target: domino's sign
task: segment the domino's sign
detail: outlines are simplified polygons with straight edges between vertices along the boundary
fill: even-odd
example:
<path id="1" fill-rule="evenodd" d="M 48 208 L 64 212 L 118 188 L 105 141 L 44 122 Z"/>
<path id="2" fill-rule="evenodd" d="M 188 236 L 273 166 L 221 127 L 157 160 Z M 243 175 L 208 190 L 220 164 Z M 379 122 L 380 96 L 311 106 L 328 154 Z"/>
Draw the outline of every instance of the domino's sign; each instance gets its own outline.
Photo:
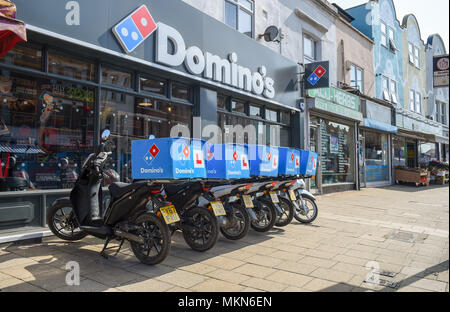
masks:
<path id="1" fill-rule="evenodd" d="M 157 28 L 157 26 L 148 9 L 146 5 L 142 5 L 135 11 L 123 20 L 117 25 L 113 28 L 113 32 L 123 48 L 127 53 L 131 53 L 151 35 Z"/>
<path id="2" fill-rule="evenodd" d="M 307 64 L 305 66 L 305 89 L 325 88 L 330 86 L 329 75 L 329 60 L 324 62 L 318 62 Z"/>
<path id="3" fill-rule="evenodd" d="M 127 53 L 131 53 L 149 37 L 152 33 L 156 32 L 155 45 L 156 45 L 155 56 L 155 62 L 170 67 L 177 67 L 183 65 L 190 74 L 195 75 L 202 75 L 204 78 L 270 99 L 275 98 L 275 83 L 273 79 L 267 75 L 267 70 L 265 66 L 260 66 L 256 72 L 248 68 L 238 64 L 239 59 L 237 53 L 230 51 L 225 58 L 203 50 L 195 46 L 187 47 L 182 35 L 174 28 L 161 22 L 156 23 L 146 5 L 142 5 L 113 28 L 113 32 L 120 44 Z M 173 47 L 173 51 L 169 51 L 169 47 Z"/>

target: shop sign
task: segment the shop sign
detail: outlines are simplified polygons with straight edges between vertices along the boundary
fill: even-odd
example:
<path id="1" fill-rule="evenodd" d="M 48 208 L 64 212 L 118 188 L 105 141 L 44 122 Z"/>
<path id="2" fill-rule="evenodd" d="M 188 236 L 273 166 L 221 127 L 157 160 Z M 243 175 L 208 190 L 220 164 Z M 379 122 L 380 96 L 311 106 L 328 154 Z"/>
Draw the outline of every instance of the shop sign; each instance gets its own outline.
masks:
<path id="1" fill-rule="evenodd" d="M 433 72 L 434 84 L 434 88 L 445 87 L 449 87 L 449 55 L 443 55 L 441 56 L 434 56 L 433 59 Z"/>
<path id="2" fill-rule="evenodd" d="M 329 61 L 324 61 L 322 62 L 318 62 L 310 63 L 305 65 L 305 74 L 306 80 L 305 85 L 305 89 L 322 88 L 327 88 L 330 86 L 329 75 Z"/>
<path id="3" fill-rule="evenodd" d="M 357 111 L 348 108 L 325 100 L 321 98 L 315 98 L 315 100 L 311 102 L 310 108 L 312 108 L 328 112 L 348 118 L 354 119 L 355 120 L 362 121 L 363 117 L 361 113 Z"/>
<path id="4" fill-rule="evenodd" d="M 121 45 L 127 53 L 131 53 L 156 30 L 156 46 L 155 61 L 160 64 L 175 68 L 184 64 L 188 72 L 193 75 L 201 75 L 205 78 L 211 80 L 258 95 L 261 95 L 272 100 L 275 96 L 274 80 L 267 76 L 267 70 L 265 66 L 261 66 L 257 72 L 253 72 L 248 68 L 238 65 L 238 54 L 231 51 L 226 59 L 201 49 L 196 46 L 187 47 L 184 39 L 180 33 L 174 28 L 161 22 L 155 23 L 147 7 L 143 5 L 113 28 L 113 32 Z M 321 76 L 325 74 L 322 67 L 320 68 Z"/>
<path id="5" fill-rule="evenodd" d="M 328 88 L 324 88 L 312 89 L 308 90 L 308 96 L 316 98 L 321 98 L 332 102 L 333 103 L 340 105 L 352 110 L 359 112 L 359 97 L 352 94 L 333 87 Z"/>

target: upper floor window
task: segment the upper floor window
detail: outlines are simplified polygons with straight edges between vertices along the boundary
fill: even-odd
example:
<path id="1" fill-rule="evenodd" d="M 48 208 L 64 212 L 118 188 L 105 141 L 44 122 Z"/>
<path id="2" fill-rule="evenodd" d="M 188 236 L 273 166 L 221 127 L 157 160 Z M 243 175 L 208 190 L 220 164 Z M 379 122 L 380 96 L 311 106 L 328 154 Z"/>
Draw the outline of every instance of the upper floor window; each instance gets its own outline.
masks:
<path id="1" fill-rule="evenodd" d="M 89 61 L 85 60 L 77 59 L 71 56 L 70 57 L 60 52 L 49 51 L 48 56 L 48 69 L 49 73 L 56 74 L 82 80 L 95 81 L 96 79 L 96 73 L 95 66 L 94 62 Z"/>
<path id="2" fill-rule="evenodd" d="M 226 24 L 244 34 L 250 37 L 253 37 L 254 13 L 254 2 L 250 0 L 225 0 L 225 20 Z"/>
<path id="3" fill-rule="evenodd" d="M 411 43 L 408 44 L 409 56 L 409 62 L 419 68 L 420 66 L 420 55 L 418 47 L 415 46 Z"/>
<path id="4" fill-rule="evenodd" d="M 396 81 L 388 78 L 384 76 L 382 76 L 382 82 L 383 98 L 384 100 L 389 101 L 393 103 L 398 104 L 398 94 L 397 85 Z"/>
<path id="5" fill-rule="evenodd" d="M 422 114 L 422 98 L 421 93 L 411 89 L 410 92 L 410 110 L 415 112 L 419 114 Z"/>
<path id="6" fill-rule="evenodd" d="M 363 81 L 364 71 L 360 68 L 359 67 L 352 64 L 351 66 L 350 73 L 350 86 L 360 91 L 361 92 L 363 92 L 364 87 L 363 86 Z"/>
<path id="7" fill-rule="evenodd" d="M 316 61 L 317 59 L 317 43 L 314 39 L 309 36 L 305 35 L 303 38 L 303 46 L 304 64 L 308 64 Z"/>
<path id="8" fill-rule="evenodd" d="M 387 47 L 388 43 L 388 42 L 387 25 L 383 22 L 381 22 L 381 44 Z"/>
<path id="9" fill-rule="evenodd" d="M 440 101 L 436 101 L 436 121 L 441 123 L 447 125 L 447 114 L 446 103 Z"/>
<path id="10" fill-rule="evenodd" d="M 29 44 L 25 45 L 21 44 L 18 44 L 4 56 L 0 57 L 0 62 L 4 62 L 6 64 L 25 67 L 37 70 L 43 70 L 42 52 L 42 48 L 40 46 L 36 46 Z"/>

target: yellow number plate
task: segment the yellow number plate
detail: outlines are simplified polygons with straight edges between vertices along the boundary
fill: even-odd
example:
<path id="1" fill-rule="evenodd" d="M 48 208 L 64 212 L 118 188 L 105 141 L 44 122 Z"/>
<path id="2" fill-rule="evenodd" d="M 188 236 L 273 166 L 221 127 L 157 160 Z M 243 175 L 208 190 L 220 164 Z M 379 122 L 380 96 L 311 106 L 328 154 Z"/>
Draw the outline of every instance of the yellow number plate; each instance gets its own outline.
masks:
<path id="1" fill-rule="evenodd" d="M 297 199 L 294 191 L 293 190 L 289 190 L 289 194 L 291 201 L 296 201 Z"/>
<path id="2" fill-rule="evenodd" d="M 210 203 L 213 209 L 215 216 L 225 216 L 226 214 L 226 212 L 222 203 L 223 202 L 212 202 Z"/>
<path id="3" fill-rule="evenodd" d="M 160 208 L 160 212 L 161 212 L 166 223 L 167 224 L 175 223 L 176 222 L 180 221 L 179 215 L 178 214 L 174 206 L 172 205 L 170 206 L 168 206 Z"/>
<path id="4" fill-rule="evenodd" d="M 248 208 L 254 208 L 254 206 L 251 196 L 247 195 L 242 195 L 242 198 L 244 202 L 245 207 Z"/>
<path id="5" fill-rule="evenodd" d="M 271 198 L 272 202 L 276 204 L 280 202 L 279 201 L 277 194 L 275 192 L 271 192 L 269 193 Z"/>

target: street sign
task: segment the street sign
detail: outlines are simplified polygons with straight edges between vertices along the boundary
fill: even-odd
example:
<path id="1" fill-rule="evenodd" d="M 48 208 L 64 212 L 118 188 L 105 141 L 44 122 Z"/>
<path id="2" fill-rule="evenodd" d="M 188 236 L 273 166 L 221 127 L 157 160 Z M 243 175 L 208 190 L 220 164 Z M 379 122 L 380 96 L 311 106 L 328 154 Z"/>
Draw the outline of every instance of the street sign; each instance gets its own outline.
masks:
<path id="1" fill-rule="evenodd" d="M 316 62 L 305 65 L 305 89 L 321 88 L 325 88 L 330 86 L 329 77 L 329 61 L 325 61 L 323 62 Z"/>
<path id="2" fill-rule="evenodd" d="M 434 56 L 433 59 L 433 84 L 434 88 L 447 87 L 449 87 L 449 55 L 443 55 L 439 56 Z"/>

